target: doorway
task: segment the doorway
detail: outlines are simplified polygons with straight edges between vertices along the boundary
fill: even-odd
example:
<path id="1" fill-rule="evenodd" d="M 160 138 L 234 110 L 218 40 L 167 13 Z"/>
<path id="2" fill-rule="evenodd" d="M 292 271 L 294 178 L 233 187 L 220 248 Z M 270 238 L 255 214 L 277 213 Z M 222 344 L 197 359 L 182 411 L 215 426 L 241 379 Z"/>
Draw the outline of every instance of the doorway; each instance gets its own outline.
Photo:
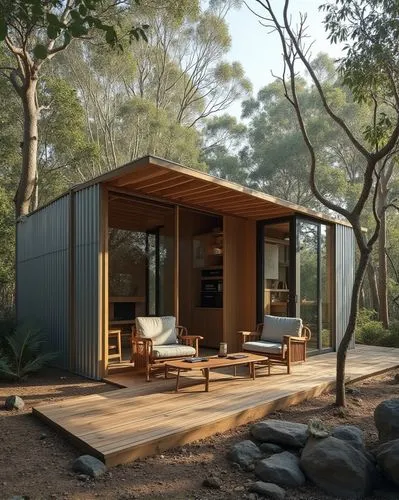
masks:
<path id="1" fill-rule="evenodd" d="M 109 192 L 108 255 L 108 274 L 109 330 L 121 330 L 122 355 L 121 359 L 113 354 L 110 367 L 127 367 L 130 363 L 130 354 L 132 330 L 136 316 L 151 316 L 174 315 L 174 305 L 175 214 L 174 207 L 122 194 Z M 115 341 L 109 344 L 115 347 Z"/>
<path id="2" fill-rule="evenodd" d="M 261 323 L 265 314 L 280 316 L 300 317 L 312 332 L 312 337 L 308 345 L 309 354 L 333 349 L 332 320 L 332 299 L 333 295 L 332 282 L 332 227 L 317 221 L 298 217 L 290 217 L 282 219 L 258 222 L 257 235 L 257 321 Z"/>

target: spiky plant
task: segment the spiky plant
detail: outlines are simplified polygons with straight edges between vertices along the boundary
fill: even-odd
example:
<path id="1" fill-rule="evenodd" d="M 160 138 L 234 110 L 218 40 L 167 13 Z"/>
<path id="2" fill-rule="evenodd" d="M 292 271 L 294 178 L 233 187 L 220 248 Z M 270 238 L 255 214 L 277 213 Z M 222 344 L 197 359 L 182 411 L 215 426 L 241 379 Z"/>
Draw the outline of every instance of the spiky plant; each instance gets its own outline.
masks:
<path id="1" fill-rule="evenodd" d="M 5 349 L 0 354 L 0 376 L 8 379 L 17 380 L 21 380 L 27 377 L 31 373 L 38 371 L 47 363 L 57 357 L 57 353 L 51 352 L 43 352 L 43 347 L 46 340 L 41 330 L 28 325 L 18 325 L 13 334 L 6 337 L 5 342 Z"/>

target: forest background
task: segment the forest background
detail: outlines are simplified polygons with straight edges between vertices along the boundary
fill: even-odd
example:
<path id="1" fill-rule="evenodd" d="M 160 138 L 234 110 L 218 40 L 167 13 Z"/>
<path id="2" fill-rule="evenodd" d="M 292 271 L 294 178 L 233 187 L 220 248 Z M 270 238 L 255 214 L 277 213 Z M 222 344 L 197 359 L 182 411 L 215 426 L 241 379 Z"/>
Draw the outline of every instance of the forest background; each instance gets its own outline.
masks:
<path id="1" fill-rule="evenodd" d="M 81 40 L 77 38 L 42 68 L 37 88 L 39 118 L 37 172 L 30 210 L 46 203 L 71 187 L 147 154 L 163 157 L 320 211 L 327 211 L 313 195 L 309 186 L 309 158 L 292 108 L 284 95 L 284 89 L 278 77 L 253 96 L 252 86 L 240 63 L 225 58 L 232 43 L 226 18 L 230 10 L 240 8 L 240 0 L 199 2 L 195 0 L 164 3 L 144 0 L 126 7 L 122 19 L 107 19 L 122 29 L 133 24 L 147 26 L 145 36 L 123 44 L 123 51 L 110 47 L 100 30 Z M 0 161 L 0 317 L 13 316 L 15 280 L 15 210 L 14 199 L 20 180 L 24 114 L 20 100 L 6 71 L 1 69 L 0 87 Z M 297 76 L 297 90 L 313 143 L 317 145 L 320 167 L 316 177 L 322 195 L 350 209 L 363 185 L 363 166 L 358 153 L 338 129 L 324 118 L 316 90 L 305 73 Z M 399 194 L 399 180 L 396 149 L 389 159 L 390 167 L 389 189 L 379 194 L 381 203 L 391 206 L 386 212 L 386 223 L 373 253 L 361 294 L 361 304 L 383 322 L 382 328 L 387 329 L 391 320 L 399 319 L 399 220 L 396 200 Z M 360 137 L 364 135 L 373 112 L 372 102 L 366 100 L 359 106 L 337 70 L 338 63 L 325 54 L 314 54 L 312 65 L 334 109 L 341 114 Z M 12 55 L 2 43 L 0 47 L 0 68 L 12 67 Z M 370 204 L 363 216 L 362 224 L 366 228 L 373 223 L 373 208 Z M 241 104 L 241 119 L 228 113 L 232 105 Z M 387 295 L 388 301 L 379 300 Z"/>

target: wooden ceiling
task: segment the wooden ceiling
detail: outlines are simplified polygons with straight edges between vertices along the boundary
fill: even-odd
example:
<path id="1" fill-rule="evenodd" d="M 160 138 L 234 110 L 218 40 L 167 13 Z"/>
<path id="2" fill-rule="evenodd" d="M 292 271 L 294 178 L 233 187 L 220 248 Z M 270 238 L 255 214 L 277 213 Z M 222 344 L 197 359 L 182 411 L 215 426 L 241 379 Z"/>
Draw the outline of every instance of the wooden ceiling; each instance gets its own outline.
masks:
<path id="1" fill-rule="evenodd" d="M 172 205 L 179 205 L 220 215 L 228 215 L 257 220 L 275 218 L 297 214 L 301 214 L 327 221 L 337 222 L 328 216 L 300 206 L 210 175 L 161 159 L 149 156 L 140 159 L 101 176 L 86 184 L 76 187 L 80 189 L 94 183 L 104 183 L 110 190 L 125 193 L 130 193 L 151 199 L 163 201 Z"/>
<path id="2" fill-rule="evenodd" d="M 133 231 L 146 232 L 165 225 L 165 220 L 167 216 L 173 218 L 174 214 L 172 208 L 150 202 L 144 202 L 135 198 L 125 196 L 111 193 L 109 200 L 109 219 L 108 223 L 110 228 L 115 228 Z"/>

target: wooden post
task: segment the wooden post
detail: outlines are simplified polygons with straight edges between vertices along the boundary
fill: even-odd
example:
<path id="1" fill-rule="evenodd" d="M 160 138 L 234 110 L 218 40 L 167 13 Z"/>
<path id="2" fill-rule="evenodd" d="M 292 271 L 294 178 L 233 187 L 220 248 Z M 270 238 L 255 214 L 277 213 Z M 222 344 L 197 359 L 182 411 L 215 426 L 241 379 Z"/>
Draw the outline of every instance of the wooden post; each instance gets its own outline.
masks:
<path id="1" fill-rule="evenodd" d="M 174 226 L 175 230 L 174 245 L 174 312 L 176 319 L 176 324 L 180 325 L 179 320 L 179 277 L 180 255 L 179 249 L 180 241 L 180 208 L 176 204 L 175 209 L 175 222 Z"/>
<path id="2" fill-rule="evenodd" d="M 108 189 L 103 185 L 101 185 L 100 237 L 101 241 L 100 246 L 101 250 L 99 258 L 100 273 L 99 288 L 99 353 L 100 373 L 102 377 L 106 376 L 108 372 L 108 340 L 109 318 L 109 277 L 108 254 L 108 217 L 109 219 Z"/>

